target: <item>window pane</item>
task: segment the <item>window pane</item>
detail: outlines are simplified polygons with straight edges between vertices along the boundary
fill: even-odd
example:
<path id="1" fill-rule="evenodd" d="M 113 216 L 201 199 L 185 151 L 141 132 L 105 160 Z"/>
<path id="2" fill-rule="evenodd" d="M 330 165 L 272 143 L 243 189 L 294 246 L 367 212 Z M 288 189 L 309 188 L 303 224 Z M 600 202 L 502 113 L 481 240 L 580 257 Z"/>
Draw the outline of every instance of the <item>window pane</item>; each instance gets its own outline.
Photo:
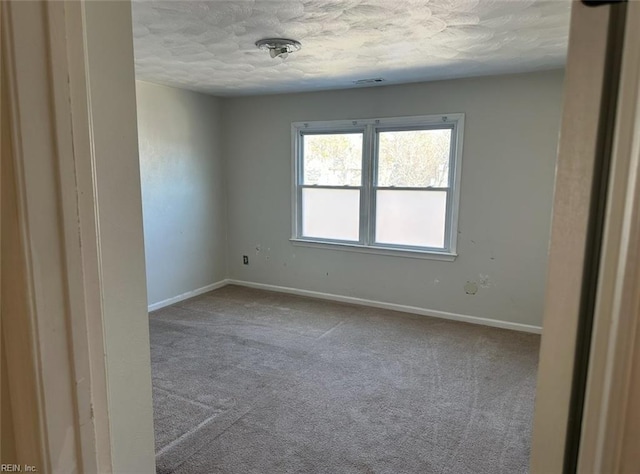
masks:
<path id="1" fill-rule="evenodd" d="M 359 241 L 359 219 L 360 191 L 351 189 L 319 189 L 305 188 L 302 192 L 302 234 L 306 237 L 314 237 L 330 239 L 355 241 Z"/>
<path id="2" fill-rule="evenodd" d="M 378 186 L 423 187 L 431 186 L 436 187 L 448 187 L 449 164 L 452 129 L 432 130 L 396 131 L 378 132 Z"/>
<path id="3" fill-rule="evenodd" d="M 338 185 L 361 186 L 361 180 L 363 133 L 349 133 L 347 134 L 337 134 L 303 135 L 303 148 L 304 154 L 303 161 L 304 185 Z"/>
<path id="4" fill-rule="evenodd" d="M 380 243 L 439 248 L 444 248 L 447 192 L 443 191 L 412 191 L 378 190 L 376 196 L 376 242 Z"/>

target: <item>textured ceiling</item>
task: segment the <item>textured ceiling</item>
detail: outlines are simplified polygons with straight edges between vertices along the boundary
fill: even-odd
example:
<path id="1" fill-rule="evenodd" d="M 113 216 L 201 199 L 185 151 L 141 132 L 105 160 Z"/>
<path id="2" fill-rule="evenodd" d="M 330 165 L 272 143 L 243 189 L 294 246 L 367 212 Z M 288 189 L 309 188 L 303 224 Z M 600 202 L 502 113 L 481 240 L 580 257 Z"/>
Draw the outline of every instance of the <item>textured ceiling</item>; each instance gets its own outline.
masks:
<path id="1" fill-rule="evenodd" d="M 354 80 L 381 77 L 389 84 L 562 67 L 565 61 L 571 0 L 325 0 L 135 1 L 132 5 L 133 13 L 136 73 L 138 79 L 225 96 L 356 87 Z M 268 53 L 257 49 L 253 43 L 265 37 L 288 37 L 302 42 L 302 49 L 284 60 L 270 58 Z"/>

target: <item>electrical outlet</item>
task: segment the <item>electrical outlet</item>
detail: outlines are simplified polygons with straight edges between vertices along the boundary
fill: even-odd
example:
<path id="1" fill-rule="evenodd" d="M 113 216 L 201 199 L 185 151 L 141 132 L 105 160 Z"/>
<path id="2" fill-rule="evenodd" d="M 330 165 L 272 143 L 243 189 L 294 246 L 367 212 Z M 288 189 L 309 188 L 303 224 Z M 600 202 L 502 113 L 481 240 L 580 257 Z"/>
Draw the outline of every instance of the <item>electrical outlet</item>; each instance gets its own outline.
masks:
<path id="1" fill-rule="evenodd" d="M 243 263 L 244 265 L 248 265 L 249 263 L 249 259 L 247 255 L 243 255 Z"/>

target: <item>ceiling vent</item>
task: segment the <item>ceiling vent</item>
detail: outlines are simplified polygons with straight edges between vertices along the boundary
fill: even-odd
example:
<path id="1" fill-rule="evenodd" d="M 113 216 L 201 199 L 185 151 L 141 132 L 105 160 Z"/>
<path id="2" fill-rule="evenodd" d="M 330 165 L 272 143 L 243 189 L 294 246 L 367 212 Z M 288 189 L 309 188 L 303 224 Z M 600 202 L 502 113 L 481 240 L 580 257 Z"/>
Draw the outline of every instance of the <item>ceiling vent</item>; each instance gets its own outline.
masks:
<path id="1" fill-rule="evenodd" d="M 354 84 L 359 85 L 372 84 L 384 82 L 384 78 L 372 78 L 368 79 L 363 79 L 354 81 Z"/>

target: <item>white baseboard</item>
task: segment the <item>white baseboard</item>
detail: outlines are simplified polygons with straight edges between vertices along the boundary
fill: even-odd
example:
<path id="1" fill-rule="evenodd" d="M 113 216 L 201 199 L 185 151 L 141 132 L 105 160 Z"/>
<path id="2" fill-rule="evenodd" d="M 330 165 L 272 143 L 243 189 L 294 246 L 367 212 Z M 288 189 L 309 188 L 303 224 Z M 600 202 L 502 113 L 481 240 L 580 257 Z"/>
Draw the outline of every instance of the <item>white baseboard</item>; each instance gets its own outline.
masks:
<path id="1" fill-rule="evenodd" d="M 173 304 L 202 294 L 225 286 L 229 284 L 229 280 L 225 279 L 214 283 L 195 290 L 190 291 L 165 300 L 151 304 L 147 307 L 149 312 L 160 309 Z"/>
<path id="2" fill-rule="evenodd" d="M 322 299 L 359 305 L 392 310 L 402 312 L 432 317 L 500 328 L 513 330 L 530 333 L 541 334 L 542 328 L 537 326 L 479 317 L 433 310 L 417 307 L 384 302 L 340 295 L 326 293 L 300 289 L 266 284 L 232 279 L 227 279 L 224 284 L 230 284 L 252 288 Z"/>

